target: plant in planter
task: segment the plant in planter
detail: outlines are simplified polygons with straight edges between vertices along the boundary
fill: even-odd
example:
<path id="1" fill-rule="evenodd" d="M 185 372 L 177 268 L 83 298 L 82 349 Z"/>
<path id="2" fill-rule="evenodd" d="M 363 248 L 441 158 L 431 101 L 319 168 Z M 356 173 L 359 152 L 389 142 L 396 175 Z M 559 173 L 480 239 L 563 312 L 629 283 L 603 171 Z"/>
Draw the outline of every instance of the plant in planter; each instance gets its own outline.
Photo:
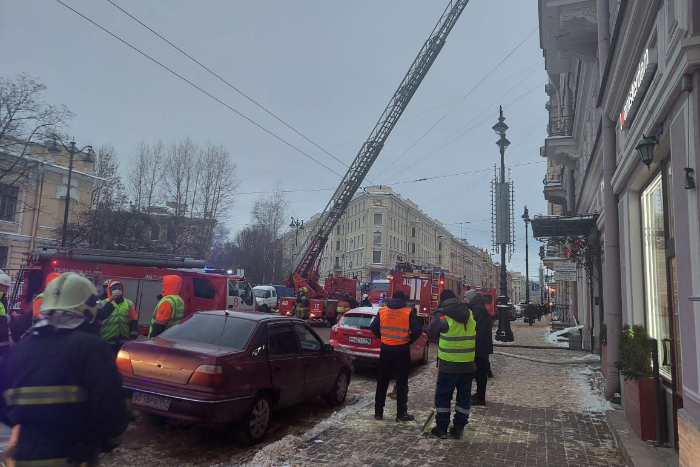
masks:
<path id="1" fill-rule="evenodd" d="M 655 427 L 654 394 L 654 382 L 652 377 L 651 358 L 652 344 L 649 340 L 646 328 L 640 325 L 629 326 L 625 325 L 622 332 L 620 348 L 621 352 L 621 359 L 614 364 L 624 377 L 623 406 L 625 414 L 632 428 L 639 437 L 644 440 L 655 439 L 656 435 Z"/>

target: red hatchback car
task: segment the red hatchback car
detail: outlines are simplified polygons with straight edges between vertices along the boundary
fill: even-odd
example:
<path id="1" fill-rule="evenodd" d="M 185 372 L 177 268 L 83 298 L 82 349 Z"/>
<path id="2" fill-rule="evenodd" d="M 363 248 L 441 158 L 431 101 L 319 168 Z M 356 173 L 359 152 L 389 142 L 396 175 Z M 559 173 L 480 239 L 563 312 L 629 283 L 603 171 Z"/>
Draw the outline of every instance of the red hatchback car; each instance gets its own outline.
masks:
<path id="1" fill-rule="evenodd" d="M 370 324 L 379 311 L 379 307 L 359 307 L 346 312 L 338 324 L 332 327 L 330 337 L 330 344 L 339 351 L 348 354 L 357 362 L 374 364 L 378 363 L 381 343 L 380 339 L 375 336 L 370 329 Z M 418 340 L 412 344 L 410 349 L 412 362 L 418 362 L 422 364 L 427 364 L 429 359 L 429 341 L 427 335 L 423 332 Z"/>
<path id="2" fill-rule="evenodd" d="M 117 364 L 134 408 L 156 416 L 201 422 L 237 422 L 237 433 L 242 442 L 254 444 L 261 440 L 267 430 L 272 411 L 320 395 L 332 406 L 344 403 L 352 371 L 351 359 L 327 344 L 302 320 L 270 314 L 217 311 L 206 311 L 197 313 L 153 339 L 126 343 L 118 355 Z"/>

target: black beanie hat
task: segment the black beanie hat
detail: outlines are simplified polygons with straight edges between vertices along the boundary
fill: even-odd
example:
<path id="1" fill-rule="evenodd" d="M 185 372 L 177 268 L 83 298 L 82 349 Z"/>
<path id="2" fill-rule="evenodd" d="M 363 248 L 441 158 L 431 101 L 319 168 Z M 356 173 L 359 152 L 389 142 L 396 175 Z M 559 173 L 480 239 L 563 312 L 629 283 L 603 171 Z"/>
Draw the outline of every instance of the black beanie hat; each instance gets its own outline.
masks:
<path id="1" fill-rule="evenodd" d="M 440 295 L 440 301 L 444 301 L 448 299 L 456 298 L 456 296 L 454 292 L 448 289 L 445 289 Z"/>
<path id="2" fill-rule="evenodd" d="M 398 299 L 404 301 L 408 300 L 406 295 L 403 291 L 399 290 L 397 291 L 395 291 L 392 296 L 393 299 Z"/>

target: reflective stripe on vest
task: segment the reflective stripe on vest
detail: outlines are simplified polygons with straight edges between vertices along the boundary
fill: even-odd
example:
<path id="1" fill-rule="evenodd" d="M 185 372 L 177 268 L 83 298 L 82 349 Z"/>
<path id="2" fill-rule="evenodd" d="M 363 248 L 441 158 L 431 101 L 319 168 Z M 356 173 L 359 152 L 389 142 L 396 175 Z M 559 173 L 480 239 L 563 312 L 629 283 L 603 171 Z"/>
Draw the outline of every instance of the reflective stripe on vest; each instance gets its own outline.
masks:
<path id="1" fill-rule="evenodd" d="M 149 331 L 149 335 L 152 333 L 154 324 L 165 324 L 167 330 L 168 329 L 177 324 L 184 317 L 185 305 L 183 299 L 177 295 L 169 295 L 162 298 L 157 304 L 152 317 L 151 325 Z M 157 323 L 157 312 L 161 305 L 164 301 L 168 301 L 170 303 L 172 310 L 172 314 L 170 320 L 166 323 Z"/>
<path id="2" fill-rule="evenodd" d="M 69 462 L 67 458 L 56 458 L 58 459 L 53 459 L 33 460 L 29 461 L 21 460 L 14 461 L 14 464 L 9 465 L 14 465 L 17 467 L 77 467 L 87 466 L 87 463 L 83 463 Z"/>
<path id="3" fill-rule="evenodd" d="M 476 336 L 476 323 L 471 312 L 467 323 L 460 323 L 447 316 L 442 317 L 439 319 L 445 319 L 449 327 L 448 332 L 440 334 L 438 346 L 438 355 L 441 360 L 453 362 L 472 362 L 475 358 Z"/>
<path id="4" fill-rule="evenodd" d="M 133 304 L 130 300 L 126 299 L 119 303 L 113 302 L 115 307 L 111 314 L 103 322 L 100 331 L 100 335 L 102 339 L 109 341 L 115 340 L 119 338 L 125 339 L 129 339 L 129 332 L 130 312 Z"/>
<path id="5" fill-rule="evenodd" d="M 388 307 L 382 307 L 379 312 L 380 326 L 381 342 L 386 345 L 402 345 L 410 342 L 410 308 L 393 309 Z"/>
<path id="6" fill-rule="evenodd" d="M 3 394 L 7 405 L 43 405 L 52 404 L 75 403 L 87 401 L 87 395 L 81 386 L 34 386 L 32 387 L 21 387 L 6 390 Z"/>

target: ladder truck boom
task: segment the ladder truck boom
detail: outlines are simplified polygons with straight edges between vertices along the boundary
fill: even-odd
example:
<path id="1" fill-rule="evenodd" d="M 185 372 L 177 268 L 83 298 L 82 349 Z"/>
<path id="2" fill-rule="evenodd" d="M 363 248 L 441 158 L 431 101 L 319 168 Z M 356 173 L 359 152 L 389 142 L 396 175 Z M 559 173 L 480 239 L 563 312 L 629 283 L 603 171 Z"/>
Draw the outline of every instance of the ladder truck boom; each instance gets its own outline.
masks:
<path id="1" fill-rule="evenodd" d="M 320 258 L 329 236 L 365 178 L 384 145 L 387 139 L 441 50 L 450 32 L 466 6 L 469 0 L 451 0 L 428 38 L 423 45 L 381 116 L 350 166 L 321 215 L 312 232 L 302 246 L 303 253 L 298 257 L 298 261 L 292 274 L 288 280 L 290 286 L 294 286 L 296 291 L 301 286 L 308 287 L 314 296 L 327 299 L 327 294 L 318 283 Z"/>

